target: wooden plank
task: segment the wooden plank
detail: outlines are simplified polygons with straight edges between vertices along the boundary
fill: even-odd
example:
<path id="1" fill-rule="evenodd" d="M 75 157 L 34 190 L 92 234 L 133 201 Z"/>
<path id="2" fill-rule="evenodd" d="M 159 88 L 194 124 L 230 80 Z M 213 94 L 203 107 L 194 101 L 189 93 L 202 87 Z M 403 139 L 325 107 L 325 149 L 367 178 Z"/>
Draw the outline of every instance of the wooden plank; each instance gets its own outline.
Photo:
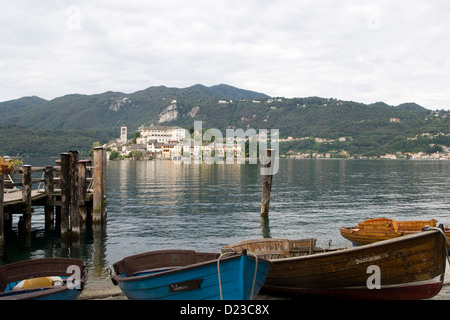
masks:
<path id="1" fill-rule="evenodd" d="M 24 203 L 23 202 L 22 198 L 22 194 L 19 190 L 15 192 L 8 193 L 4 193 L 4 206 L 6 207 L 10 205 L 15 205 Z M 44 192 L 36 190 L 31 190 L 31 198 L 32 202 L 38 200 L 45 198 L 46 196 Z"/>

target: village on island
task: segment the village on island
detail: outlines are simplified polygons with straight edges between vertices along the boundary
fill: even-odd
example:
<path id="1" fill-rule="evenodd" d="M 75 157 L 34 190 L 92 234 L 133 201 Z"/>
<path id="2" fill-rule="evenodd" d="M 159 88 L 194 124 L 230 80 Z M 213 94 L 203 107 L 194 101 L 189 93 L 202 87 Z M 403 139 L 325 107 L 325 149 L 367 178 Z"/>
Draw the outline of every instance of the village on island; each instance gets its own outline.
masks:
<path id="1" fill-rule="evenodd" d="M 212 142 L 207 142 L 195 143 L 194 139 L 189 139 L 190 143 L 185 143 L 190 132 L 178 126 L 165 126 L 153 125 L 155 126 L 142 127 L 136 132 L 134 138 L 128 140 L 128 130 L 126 126 L 121 126 L 120 137 L 106 146 L 107 152 L 107 158 L 111 160 L 127 158 L 132 159 L 150 159 L 173 160 L 180 159 L 180 157 L 191 157 L 204 154 L 208 152 L 213 155 L 216 154 L 221 158 L 225 157 L 227 150 L 233 153 L 235 157 L 241 156 L 243 151 L 242 144 L 238 143 L 234 145 L 231 149 L 222 142 L 222 148 L 218 148 L 219 144 Z"/>
<path id="2" fill-rule="evenodd" d="M 239 137 L 230 149 L 225 140 L 221 143 L 209 142 L 194 143 L 194 139 L 190 139 L 191 132 L 179 126 L 170 126 L 152 125 L 150 126 L 141 126 L 135 133 L 133 139 L 128 139 L 128 128 L 125 126 L 121 126 L 119 138 L 105 145 L 107 152 L 107 159 L 111 160 L 120 159 L 132 159 L 149 160 L 153 159 L 170 160 L 182 159 L 180 157 L 195 157 L 199 155 L 206 154 L 223 158 L 230 152 L 236 157 L 241 157 L 245 151 L 245 143 L 239 143 Z M 411 153 L 405 153 L 399 152 L 392 154 L 388 153 L 377 157 L 379 159 L 401 159 L 424 160 L 428 159 L 437 160 L 450 160 L 450 150 L 446 147 L 443 152 L 439 152 L 428 154 L 423 152 Z M 304 153 L 298 152 L 293 154 L 280 155 L 281 158 L 301 159 L 314 158 L 330 159 L 337 156 L 330 153 Z M 315 138 L 307 137 L 297 138 L 289 137 L 285 139 L 278 139 L 278 143 L 311 139 L 318 143 L 329 143 L 335 141 L 329 139 L 314 137 Z M 338 157 L 350 159 L 357 158 L 344 150 L 339 152 Z M 346 141 L 352 137 L 341 137 L 338 141 Z M 433 137 L 433 135 L 427 134 L 422 134 L 422 136 Z M 396 118 L 389 121 L 398 121 Z M 259 140 L 258 133 L 255 138 Z M 250 137 L 243 138 L 247 141 Z M 407 139 L 418 139 L 416 137 Z"/>

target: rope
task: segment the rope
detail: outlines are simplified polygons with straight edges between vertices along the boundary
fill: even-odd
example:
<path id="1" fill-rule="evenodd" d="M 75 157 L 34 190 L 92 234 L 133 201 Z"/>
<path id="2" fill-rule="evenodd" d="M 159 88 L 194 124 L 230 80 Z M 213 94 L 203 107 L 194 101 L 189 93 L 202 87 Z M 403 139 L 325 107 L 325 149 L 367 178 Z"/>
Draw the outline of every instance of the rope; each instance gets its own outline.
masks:
<path id="1" fill-rule="evenodd" d="M 221 283 L 220 266 L 220 260 L 223 256 L 232 255 L 230 254 L 235 254 L 235 252 L 229 252 L 221 254 L 217 260 L 218 278 L 219 286 L 220 296 L 220 300 L 223 300 L 222 288 Z"/>
<path id="2" fill-rule="evenodd" d="M 220 300 L 223 300 L 222 288 L 221 283 L 220 264 L 220 260 L 223 256 L 236 254 L 236 252 L 229 252 L 221 254 L 217 260 L 218 280 L 219 284 Z M 255 260 L 255 268 L 253 281 L 251 293 L 250 298 L 251 299 L 253 298 L 255 283 L 256 283 L 256 279 L 258 266 L 258 256 L 252 253 L 247 253 L 247 255 L 251 255 L 254 256 Z"/>
<path id="3" fill-rule="evenodd" d="M 254 277 L 253 281 L 251 294 L 250 296 L 250 300 L 252 300 L 253 299 L 254 289 L 256 281 L 257 272 L 258 264 L 258 256 L 256 254 L 250 253 L 246 253 L 253 256 L 254 256 L 255 260 L 255 266 Z"/>

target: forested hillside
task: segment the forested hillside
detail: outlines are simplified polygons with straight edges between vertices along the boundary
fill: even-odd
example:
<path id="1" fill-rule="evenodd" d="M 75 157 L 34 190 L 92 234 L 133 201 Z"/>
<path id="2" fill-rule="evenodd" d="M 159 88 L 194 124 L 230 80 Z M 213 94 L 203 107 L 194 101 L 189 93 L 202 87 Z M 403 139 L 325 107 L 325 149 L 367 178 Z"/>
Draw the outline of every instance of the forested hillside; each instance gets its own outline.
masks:
<path id="1" fill-rule="evenodd" d="M 108 92 L 92 95 L 71 94 L 48 101 L 37 97 L 26 97 L 11 101 L 0 103 L 0 154 L 31 154 L 53 155 L 71 149 L 89 150 L 94 141 L 104 143 L 119 136 L 119 126 L 127 125 L 130 138 L 140 126 L 161 125 L 178 125 L 187 129 L 197 121 L 202 121 L 204 128 L 216 128 L 225 133 L 226 128 L 258 129 L 278 129 L 282 138 L 312 138 L 283 143 L 282 152 L 327 150 L 328 151 L 345 150 L 353 154 L 381 154 L 385 152 L 416 150 L 444 150 L 449 146 L 450 116 L 448 111 L 431 111 L 413 103 L 407 103 L 397 106 L 390 106 L 382 102 L 367 104 L 330 98 L 311 97 L 297 98 L 270 97 L 264 94 L 224 85 L 210 86 L 196 85 L 188 88 L 151 87 L 134 93 Z M 318 142 L 313 138 L 323 138 L 334 142 Z"/>
<path id="2" fill-rule="evenodd" d="M 107 131 L 79 130 L 46 130 L 34 128 L 28 128 L 13 125 L 9 126 L 0 126 L 0 155 L 18 156 L 56 156 L 63 152 L 71 150 L 76 150 L 87 155 L 92 147 L 94 142 L 100 142 L 102 145 L 111 139 L 112 133 Z"/>

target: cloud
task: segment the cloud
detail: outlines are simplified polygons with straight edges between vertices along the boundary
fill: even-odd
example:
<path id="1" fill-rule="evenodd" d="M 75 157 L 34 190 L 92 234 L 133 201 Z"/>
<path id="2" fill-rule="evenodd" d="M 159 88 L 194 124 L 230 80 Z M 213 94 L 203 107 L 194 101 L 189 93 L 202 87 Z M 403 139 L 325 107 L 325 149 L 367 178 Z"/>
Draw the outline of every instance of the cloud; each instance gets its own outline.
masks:
<path id="1" fill-rule="evenodd" d="M 69 93 L 98 93 L 110 90 L 131 92 L 155 85 L 184 87 L 199 83 L 210 85 L 224 83 L 277 96 L 294 97 L 314 95 L 366 102 L 384 101 L 393 105 L 413 101 L 429 108 L 450 108 L 450 98 L 447 86 L 450 81 L 450 62 L 447 54 L 450 50 L 448 35 L 450 24 L 446 16 L 450 6 L 447 1 L 401 0 L 397 1 L 339 0 L 298 1 L 294 0 L 230 0 L 102 1 L 48 1 L 37 3 L 30 0 L 19 0 L 6 3 L 0 17 L 0 101 L 31 95 L 37 95 L 49 99 Z"/>

